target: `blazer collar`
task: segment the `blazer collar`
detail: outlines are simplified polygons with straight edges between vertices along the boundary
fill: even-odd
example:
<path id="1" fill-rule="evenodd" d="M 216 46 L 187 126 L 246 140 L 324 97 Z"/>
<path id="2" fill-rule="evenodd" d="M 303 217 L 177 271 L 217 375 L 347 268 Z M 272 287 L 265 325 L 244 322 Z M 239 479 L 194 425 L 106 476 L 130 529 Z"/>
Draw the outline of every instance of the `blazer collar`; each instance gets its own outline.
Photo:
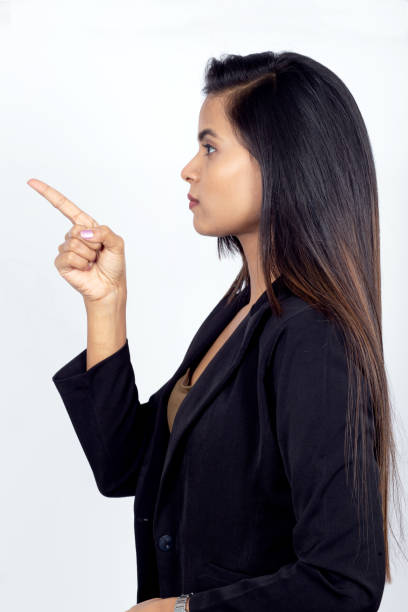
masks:
<path id="1" fill-rule="evenodd" d="M 176 414 L 170 435 L 159 486 L 156 502 L 156 508 L 161 507 L 159 503 L 164 481 L 167 477 L 178 446 L 225 383 L 238 367 L 243 358 L 249 343 L 257 328 L 265 318 L 270 315 L 270 308 L 266 290 L 265 290 L 253 305 L 248 313 L 213 358 L 181 403 Z M 163 396 L 163 403 L 162 410 L 167 410 L 167 402 L 173 386 L 181 375 L 191 366 L 196 366 L 219 335 L 240 309 L 250 301 L 250 288 L 246 287 L 234 298 L 230 304 L 226 304 L 226 297 L 222 298 L 201 326 L 189 347 L 181 364 L 173 376 Z M 278 298 L 282 298 L 290 293 L 280 275 L 272 284 L 275 293 Z"/>

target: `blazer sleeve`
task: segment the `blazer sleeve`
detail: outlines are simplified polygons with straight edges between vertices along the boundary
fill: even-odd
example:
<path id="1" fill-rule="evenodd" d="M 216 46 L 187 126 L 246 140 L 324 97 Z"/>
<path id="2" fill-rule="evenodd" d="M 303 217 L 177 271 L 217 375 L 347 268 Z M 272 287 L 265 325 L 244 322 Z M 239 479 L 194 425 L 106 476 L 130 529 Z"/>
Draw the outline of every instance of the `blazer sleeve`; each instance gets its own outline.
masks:
<path id="1" fill-rule="evenodd" d="M 294 316 L 283 324 L 266 370 L 266 383 L 271 404 L 270 409 L 275 415 L 275 430 L 284 468 L 291 490 L 295 522 L 291 538 L 297 560 L 281 567 L 275 573 L 242 579 L 232 584 L 192 594 L 190 601 L 190 611 L 223 612 L 318 612 L 325 611 L 372 612 L 378 610 L 384 589 L 385 575 L 383 527 L 379 487 L 379 471 L 373 450 L 373 416 L 370 408 L 367 429 L 367 482 L 370 495 L 367 534 L 358 547 L 360 534 L 356 506 L 350 492 L 354 466 L 350 459 L 348 484 L 345 479 L 344 441 L 346 420 L 348 374 L 345 349 L 335 325 L 312 308 Z"/>
<path id="2" fill-rule="evenodd" d="M 52 379 L 62 399 L 83 450 L 91 467 L 98 489 L 104 496 L 111 497 L 134 496 L 138 477 L 143 461 L 148 442 L 152 437 L 157 409 L 154 393 L 147 403 L 140 403 L 133 368 L 131 362 L 127 337 L 125 344 L 117 351 L 86 370 L 86 348 L 53 375 Z"/>

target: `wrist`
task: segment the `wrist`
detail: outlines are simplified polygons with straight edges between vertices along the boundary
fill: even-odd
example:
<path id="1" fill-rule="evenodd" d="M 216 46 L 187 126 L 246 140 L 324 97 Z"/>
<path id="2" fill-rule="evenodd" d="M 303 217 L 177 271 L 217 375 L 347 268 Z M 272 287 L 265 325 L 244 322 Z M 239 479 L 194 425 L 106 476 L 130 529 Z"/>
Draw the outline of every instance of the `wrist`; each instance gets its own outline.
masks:
<path id="1" fill-rule="evenodd" d="M 126 306 L 127 298 L 127 286 L 120 286 L 105 297 L 95 300 L 87 300 L 84 296 L 84 304 L 87 311 L 110 311 Z"/>
<path id="2" fill-rule="evenodd" d="M 125 310 L 127 303 L 126 298 L 119 297 L 100 301 L 84 302 L 86 313 L 88 315 L 101 315 L 118 314 Z"/>
<path id="3" fill-rule="evenodd" d="M 126 321 L 126 301 L 119 297 L 115 300 L 111 301 L 100 301 L 91 303 L 86 305 L 87 319 L 87 342 L 86 365 L 87 370 L 114 353 L 124 346 L 127 338 Z"/>
<path id="4" fill-rule="evenodd" d="M 105 332 L 108 328 L 115 332 L 118 330 L 125 331 L 126 321 L 126 313 L 127 307 L 126 296 L 122 294 L 118 294 L 102 300 L 89 302 L 85 302 L 87 318 L 88 328 L 100 328 Z M 100 334 L 95 336 L 96 341 L 101 338 Z"/>
<path id="5" fill-rule="evenodd" d="M 177 602 L 178 597 L 169 597 L 171 598 L 166 598 L 162 599 L 163 605 L 164 603 L 163 612 L 174 612 L 176 602 Z M 185 604 L 185 608 L 186 612 L 189 612 L 189 597 L 188 597 Z"/>
<path id="6" fill-rule="evenodd" d="M 162 599 L 163 607 L 163 612 L 174 612 L 175 605 L 177 600 L 177 597 L 168 597 L 170 598 L 166 598 Z"/>

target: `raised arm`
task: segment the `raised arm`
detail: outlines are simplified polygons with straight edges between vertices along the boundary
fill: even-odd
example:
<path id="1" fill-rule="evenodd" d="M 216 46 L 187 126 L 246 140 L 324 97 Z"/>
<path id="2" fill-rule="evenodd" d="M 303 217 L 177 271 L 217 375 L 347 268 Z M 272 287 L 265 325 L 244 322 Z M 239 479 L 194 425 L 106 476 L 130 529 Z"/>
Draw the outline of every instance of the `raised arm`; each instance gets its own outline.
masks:
<path id="1" fill-rule="evenodd" d="M 59 245 L 55 264 L 61 276 L 83 296 L 87 317 L 87 347 L 55 373 L 52 379 L 61 396 L 80 442 L 92 469 L 98 488 L 103 495 L 113 497 L 134 495 L 135 488 L 147 445 L 152 436 L 156 413 L 155 394 L 144 404 L 140 404 L 126 336 L 126 302 L 127 296 L 124 240 L 106 225 L 98 225 L 96 220 L 54 188 L 36 179 L 30 179 L 29 184 L 74 224 L 65 235 L 65 241 Z"/>

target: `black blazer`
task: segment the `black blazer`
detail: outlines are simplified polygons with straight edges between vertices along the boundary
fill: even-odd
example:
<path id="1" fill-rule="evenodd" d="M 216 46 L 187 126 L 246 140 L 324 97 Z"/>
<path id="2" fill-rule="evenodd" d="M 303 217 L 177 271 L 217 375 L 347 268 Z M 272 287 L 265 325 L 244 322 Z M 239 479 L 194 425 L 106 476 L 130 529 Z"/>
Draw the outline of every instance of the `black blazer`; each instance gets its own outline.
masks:
<path id="1" fill-rule="evenodd" d="M 351 496 L 352 464 L 348 487 L 345 480 L 344 442 L 347 399 L 347 360 L 337 325 L 290 291 L 280 277 L 272 283 L 283 310 L 282 318 L 272 314 L 265 291 L 254 304 L 249 312 L 209 364 L 178 408 L 171 435 L 167 424 L 167 402 L 173 386 L 188 366 L 195 366 L 238 310 L 249 301 L 249 287 L 238 294 L 228 306 L 224 296 L 198 329 L 182 361 L 172 377 L 144 403 L 139 402 L 127 339 L 123 347 L 86 371 L 86 348 L 52 376 L 90 465 L 99 491 L 107 497 L 134 496 L 134 520 L 137 560 L 137 603 L 153 597 L 170 597 L 191 591 L 190 611 L 227 612 L 371 612 L 379 609 L 385 582 L 384 542 L 379 487 L 379 469 L 373 453 L 373 413 L 368 429 L 368 488 L 371 495 L 368 539 L 362 536 L 360 547 L 356 505 Z"/>

